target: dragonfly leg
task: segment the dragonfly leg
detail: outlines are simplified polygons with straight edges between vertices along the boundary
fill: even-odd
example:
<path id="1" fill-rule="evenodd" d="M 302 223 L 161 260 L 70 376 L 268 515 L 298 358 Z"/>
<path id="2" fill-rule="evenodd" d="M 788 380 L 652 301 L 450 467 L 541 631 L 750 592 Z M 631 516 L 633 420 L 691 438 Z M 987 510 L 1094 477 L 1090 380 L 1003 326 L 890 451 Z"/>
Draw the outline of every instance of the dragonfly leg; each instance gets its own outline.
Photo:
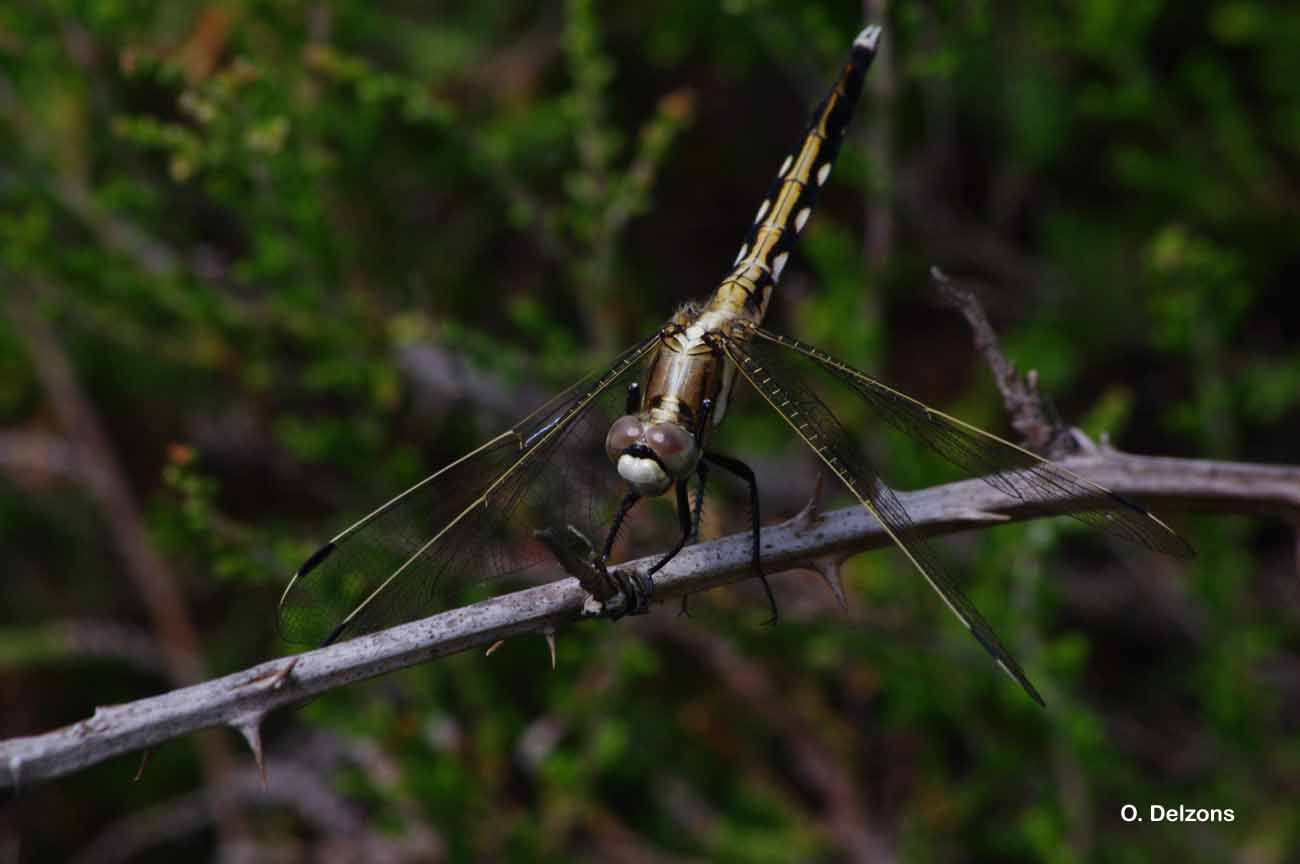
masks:
<path id="1" fill-rule="evenodd" d="M 702 517 L 702 508 L 708 471 L 707 463 L 700 461 L 697 466 L 698 483 L 692 513 L 692 522 L 690 542 L 695 543 L 699 542 L 699 530 Z M 682 596 L 679 614 L 689 617 L 688 601 L 691 594 L 687 593 Z"/>
<path id="2" fill-rule="evenodd" d="M 635 491 L 630 491 L 622 500 L 611 523 L 601 554 L 593 561 L 593 565 L 615 583 L 624 600 L 622 607 L 612 616 L 615 620 L 630 611 L 635 613 L 639 607 L 644 606 L 644 589 L 640 586 L 634 586 L 630 578 L 622 574 L 616 576 L 608 574 L 607 563 L 624 521 L 634 506 L 638 503 L 642 496 Z"/>
<path id="3" fill-rule="evenodd" d="M 607 562 L 612 552 L 613 547 L 625 519 L 634 506 L 639 502 L 641 495 L 635 491 L 631 491 L 622 500 L 611 524 L 599 561 L 603 565 Z"/>
<path id="4" fill-rule="evenodd" d="M 702 507 L 708 470 L 706 465 L 702 460 L 697 467 L 698 483 L 692 509 L 692 524 L 689 542 L 696 544 L 699 540 L 699 532 L 702 516 Z"/>
<path id="5" fill-rule="evenodd" d="M 704 461 L 698 461 L 696 471 L 698 475 L 698 487 L 692 513 L 692 521 L 691 542 L 698 542 L 699 529 L 702 513 L 702 506 L 708 467 Z M 702 403 L 697 425 L 693 432 L 697 443 L 701 445 L 712 417 L 714 403 L 713 399 L 705 398 Z"/>
<path id="6" fill-rule="evenodd" d="M 654 583 L 650 578 L 676 556 L 686 544 L 692 534 L 692 511 L 689 500 L 688 487 L 688 478 L 681 478 L 676 483 L 676 505 L 679 519 L 680 535 L 672 549 L 647 571 L 646 577 L 652 592 Z"/>
<path id="7" fill-rule="evenodd" d="M 679 520 L 680 536 L 672 549 L 650 568 L 646 575 L 652 575 L 657 572 L 670 562 L 684 547 L 691 536 L 692 528 L 692 520 L 686 479 L 679 479 L 676 483 L 676 504 Z"/>
<path id="8" fill-rule="evenodd" d="M 735 475 L 745 481 L 749 488 L 752 525 L 752 563 L 754 572 L 764 588 L 772 614 L 765 624 L 775 624 L 780 618 L 773 593 L 761 564 L 761 542 L 759 500 L 756 476 L 751 468 L 741 460 L 705 450 L 703 459 Z"/>

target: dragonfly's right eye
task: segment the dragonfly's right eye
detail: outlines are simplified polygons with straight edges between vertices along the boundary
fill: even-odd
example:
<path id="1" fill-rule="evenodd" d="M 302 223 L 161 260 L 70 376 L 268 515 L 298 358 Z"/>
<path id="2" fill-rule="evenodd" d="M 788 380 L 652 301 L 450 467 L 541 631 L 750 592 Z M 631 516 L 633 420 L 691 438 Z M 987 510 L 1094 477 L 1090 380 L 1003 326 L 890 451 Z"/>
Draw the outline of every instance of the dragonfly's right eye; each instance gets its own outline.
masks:
<path id="1" fill-rule="evenodd" d="M 620 456 L 630 447 L 640 442 L 644 432 L 643 424 L 636 416 L 628 415 L 620 418 L 613 424 L 607 436 L 606 445 L 607 454 L 612 462 L 617 464 Z"/>

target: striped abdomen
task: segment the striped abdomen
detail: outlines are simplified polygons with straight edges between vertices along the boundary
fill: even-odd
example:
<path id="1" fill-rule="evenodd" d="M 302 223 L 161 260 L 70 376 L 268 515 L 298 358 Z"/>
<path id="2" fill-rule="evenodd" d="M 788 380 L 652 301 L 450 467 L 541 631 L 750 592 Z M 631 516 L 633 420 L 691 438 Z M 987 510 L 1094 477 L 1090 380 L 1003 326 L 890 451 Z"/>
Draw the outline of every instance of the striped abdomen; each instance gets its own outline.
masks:
<path id="1" fill-rule="evenodd" d="M 775 284 L 779 279 L 795 241 L 811 214 L 820 188 L 828 178 L 862 88 L 865 74 L 874 56 L 880 33 L 880 27 L 867 27 L 855 40 L 849 57 L 832 89 L 814 111 L 799 148 L 785 159 L 759 209 L 729 274 L 714 293 L 709 305 L 715 308 L 725 308 L 756 322 L 761 321 Z"/>

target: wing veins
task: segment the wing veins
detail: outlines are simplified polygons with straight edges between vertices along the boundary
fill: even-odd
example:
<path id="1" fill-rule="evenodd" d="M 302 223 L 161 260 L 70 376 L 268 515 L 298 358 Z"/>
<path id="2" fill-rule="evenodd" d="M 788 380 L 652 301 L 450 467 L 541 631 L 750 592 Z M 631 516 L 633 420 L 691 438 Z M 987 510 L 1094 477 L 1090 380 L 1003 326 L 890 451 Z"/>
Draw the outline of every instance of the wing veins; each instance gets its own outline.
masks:
<path id="1" fill-rule="evenodd" d="M 1040 707 L 1045 702 L 1017 662 L 1003 646 L 994 631 L 973 604 L 947 575 L 893 491 L 883 483 L 831 412 L 814 393 L 793 375 L 786 375 L 782 381 L 748 352 L 747 347 L 731 338 L 721 341 L 725 352 L 743 376 L 847 488 L 881 527 L 953 613 L 997 663 Z M 808 427 L 820 424 L 826 427 L 809 432 Z"/>
<path id="2" fill-rule="evenodd" d="M 326 641 L 331 641 L 368 608 L 410 567 L 475 510 L 488 505 L 494 494 L 517 475 L 527 471 L 537 455 L 549 449 L 596 401 L 608 388 L 653 349 L 661 335 L 657 334 L 622 353 L 605 372 L 597 377 L 587 376 L 549 400 L 513 428 L 498 435 L 402 492 L 339 534 L 327 546 L 335 546 L 342 543 L 413 494 L 448 472 L 492 451 L 513 437 L 519 442 L 520 455 L 463 508 L 398 566 L 340 621 Z M 282 609 L 299 578 L 312 571 L 303 566 L 297 571 L 282 595 L 280 605 Z M 574 401 L 561 409 L 565 399 L 595 377 L 594 383 Z M 508 509 L 517 501 L 524 490 L 520 489 L 503 504 Z M 529 423 L 544 421 L 540 427 L 524 435 Z M 553 412 L 556 416 L 546 419 Z"/>
<path id="3" fill-rule="evenodd" d="M 1178 557 L 1192 557 L 1192 547 L 1162 520 L 1142 506 L 1023 447 L 938 410 L 859 371 L 819 349 L 759 328 L 753 328 L 754 336 L 808 358 L 848 386 L 893 427 L 920 440 L 951 463 L 974 474 L 994 488 L 1017 500 L 1051 509 L 1064 499 L 1075 498 L 1082 506 L 1057 511 L 1132 543 Z"/>

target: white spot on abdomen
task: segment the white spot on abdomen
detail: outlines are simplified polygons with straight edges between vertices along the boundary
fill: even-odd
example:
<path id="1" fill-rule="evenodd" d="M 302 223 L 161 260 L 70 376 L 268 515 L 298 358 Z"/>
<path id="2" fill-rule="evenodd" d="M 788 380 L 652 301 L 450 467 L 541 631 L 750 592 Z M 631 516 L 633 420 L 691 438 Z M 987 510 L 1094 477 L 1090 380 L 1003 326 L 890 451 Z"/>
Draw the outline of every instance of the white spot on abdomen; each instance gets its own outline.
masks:
<path id="1" fill-rule="evenodd" d="M 876 50 L 877 44 L 883 29 L 877 25 L 873 25 L 868 27 L 861 31 L 854 41 L 854 45 L 865 49 L 872 52 Z"/>
<path id="2" fill-rule="evenodd" d="M 776 256 L 773 262 L 773 280 L 776 281 L 780 279 L 781 274 L 788 259 L 789 252 L 783 252 Z"/>
<path id="3" fill-rule="evenodd" d="M 818 171 L 817 176 L 817 181 L 819 186 L 824 185 L 831 172 L 832 166 L 830 162 L 826 162 Z"/>
<path id="4" fill-rule="evenodd" d="M 757 223 L 761 222 L 768 211 L 770 202 L 765 199 L 760 206 L 755 217 L 754 222 Z"/>
<path id="5" fill-rule="evenodd" d="M 793 161 L 793 157 L 788 155 L 782 164 L 778 171 L 778 178 L 784 178 Z"/>
<path id="6" fill-rule="evenodd" d="M 797 213 L 795 220 L 795 228 L 796 232 L 801 232 L 810 216 L 811 212 L 810 208 L 804 208 Z"/>

